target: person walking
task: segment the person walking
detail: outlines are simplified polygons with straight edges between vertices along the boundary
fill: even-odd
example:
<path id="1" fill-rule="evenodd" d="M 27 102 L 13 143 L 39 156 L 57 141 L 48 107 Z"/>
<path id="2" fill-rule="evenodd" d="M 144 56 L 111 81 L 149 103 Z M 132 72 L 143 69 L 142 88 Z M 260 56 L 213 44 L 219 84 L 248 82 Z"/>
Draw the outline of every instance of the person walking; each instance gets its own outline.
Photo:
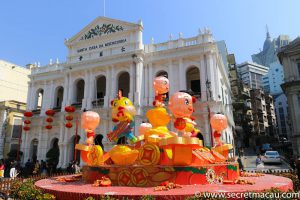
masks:
<path id="1" fill-rule="evenodd" d="M 4 178 L 4 172 L 5 168 L 4 164 L 2 160 L 0 160 L 0 178 Z"/>
<path id="2" fill-rule="evenodd" d="M 237 160 L 239 167 L 240 171 L 244 171 L 244 166 L 242 162 L 240 155 L 237 159 Z"/>
<path id="3" fill-rule="evenodd" d="M 17 175 L 16 170 L 16 165 L 17 165 L 16 161 L 13 160 L 11 163 L 10 174 L 10 178 L 14 179 Z"/>
<path id="4" fill-rule="evenodd" d="M 261 156 L 262 155 L 258 154 L 257 153 L 256 164 L 257 169 L 261 169 L 265 167 L 264 166 L 263 162 L 261 158 Z"/>

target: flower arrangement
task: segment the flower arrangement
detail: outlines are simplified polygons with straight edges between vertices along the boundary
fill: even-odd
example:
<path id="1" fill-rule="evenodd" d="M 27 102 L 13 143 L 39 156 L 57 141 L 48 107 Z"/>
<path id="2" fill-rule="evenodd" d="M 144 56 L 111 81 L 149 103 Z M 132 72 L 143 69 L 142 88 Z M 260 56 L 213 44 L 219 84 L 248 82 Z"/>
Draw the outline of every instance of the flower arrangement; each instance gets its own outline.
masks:
<path id="1" fill-rule="evenodd" d="M 15 199 L 22 200 L 30 200 L 34 199 L 41 200 L 55 200 L 56 198 L 54 195 L 46 193 L 44 195 L 41 190 L 37 189 L 33 181 L 19 182 L 21 181 L 15 181 L 12 185 L 10 191 L 10 196 Z"/>

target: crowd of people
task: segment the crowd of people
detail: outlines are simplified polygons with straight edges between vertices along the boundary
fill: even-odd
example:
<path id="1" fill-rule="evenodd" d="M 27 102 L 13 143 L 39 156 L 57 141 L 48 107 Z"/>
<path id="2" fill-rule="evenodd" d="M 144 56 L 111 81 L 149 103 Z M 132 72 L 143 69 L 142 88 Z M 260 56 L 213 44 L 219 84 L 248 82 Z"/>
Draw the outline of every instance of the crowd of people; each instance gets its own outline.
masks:
<path id="1" fill-rule="evenodd" d="M 56 169 L 56 165 L 51 164 L 46 162 L 42 160 L 40 161 L 38 160 L 32 161 L 28 159 L 24 167 L 22 167 L 19 161 L 13 160 L 7 160 L 1 159 L 0 162 L 0 178 L 9 178 L 24 177 L 28 177 L 32 175 L 51 175 Z"/>

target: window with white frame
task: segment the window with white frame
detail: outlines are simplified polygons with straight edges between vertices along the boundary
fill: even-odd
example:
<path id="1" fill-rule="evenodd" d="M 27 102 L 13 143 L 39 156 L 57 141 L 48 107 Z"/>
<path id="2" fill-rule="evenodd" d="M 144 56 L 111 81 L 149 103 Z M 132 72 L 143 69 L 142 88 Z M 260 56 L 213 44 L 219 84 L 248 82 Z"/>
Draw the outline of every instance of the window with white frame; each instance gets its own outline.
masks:
<path id="1" fill-rule="evenodd" d="M 19 137 L 21 133 L 22 123 L 22 119 L 20 118 L 14 118 L 13 121 L 12 137 L 13 138 L 19 138 Z"/>

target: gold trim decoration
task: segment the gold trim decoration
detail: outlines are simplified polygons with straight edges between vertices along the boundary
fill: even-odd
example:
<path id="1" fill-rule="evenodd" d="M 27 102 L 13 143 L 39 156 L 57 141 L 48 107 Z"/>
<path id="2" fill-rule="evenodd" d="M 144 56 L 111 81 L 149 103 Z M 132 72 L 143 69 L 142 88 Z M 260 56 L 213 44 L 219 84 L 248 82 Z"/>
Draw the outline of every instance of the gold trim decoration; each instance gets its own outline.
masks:
<path id="1" fill-rule="evenodd" d="M 172 144 L 177 144 L 190 145 L 188 144 L 193 145 L 198 145 L 202 147 L 203 145 L 203 141 L 198 139 L 199 138 L 193 137 L 173 137 L 169 138 L 163 138 L 159 141 L 159 145 L 162 146 L 164 146 Z"/>

